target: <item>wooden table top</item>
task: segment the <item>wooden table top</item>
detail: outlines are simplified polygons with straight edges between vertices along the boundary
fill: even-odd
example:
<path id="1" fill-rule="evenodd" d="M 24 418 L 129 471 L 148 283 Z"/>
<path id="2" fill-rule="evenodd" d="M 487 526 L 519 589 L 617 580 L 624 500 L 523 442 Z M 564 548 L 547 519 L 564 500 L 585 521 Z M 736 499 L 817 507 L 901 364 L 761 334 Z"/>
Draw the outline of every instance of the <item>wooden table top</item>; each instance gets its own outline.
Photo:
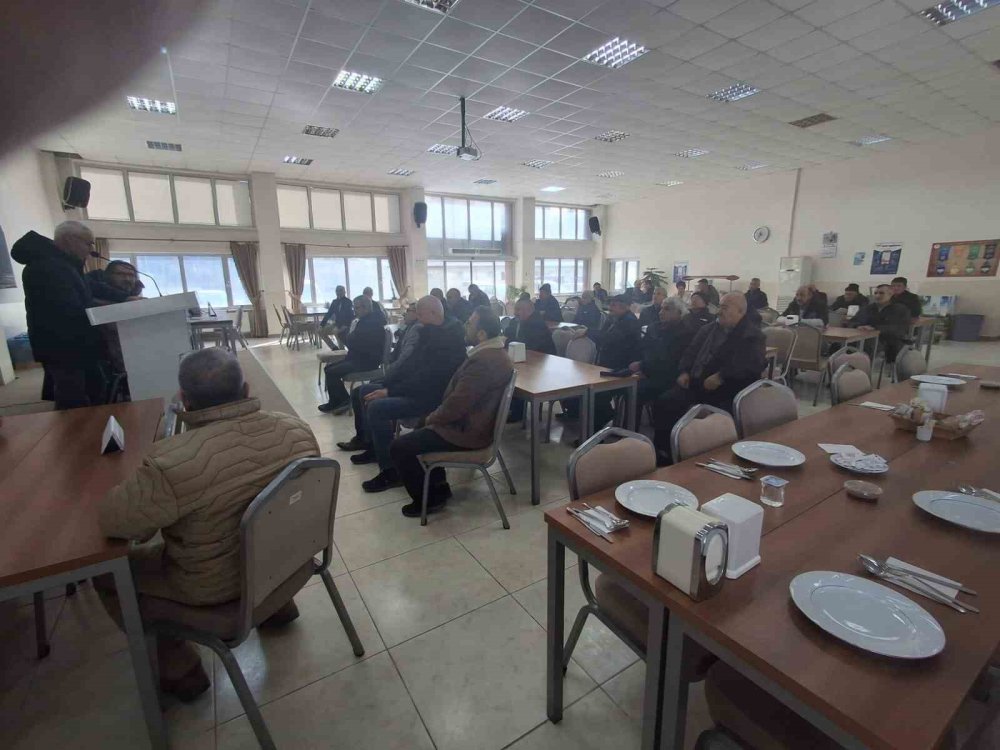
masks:
<path id="1" fill-rule="evenodd" d="M 599 374 L 609 368 L 528 350 L 526 354 L 526 361 L 513 364 L 518 373 L 515 390 L 517 396 L 550 396 L 555 397 L 579 391 L 593 385 L 616 382 L 623 383 L 634 379 L 630 377 L 603 377 Z"/>
<path id="2" fill-rule="evenodd" d="M 142 401 L 46 413 L 4 417 L 0 430 L 0 517 L 3 521 L 0 537 L 0 587 L 24 582 L 127 554 L 127 542 L 105 538 L 97 526 L 96 505 L 112 487 L 132 474 L 154 441 L 164 406 L 162 398 Z M 114 415 L 123 427 L 126 438 L 126 450 L 101 456 L 98 449 L 108 416 Z"/>
<path id="3" fill-rule="evenodd" d="M 822 333 L 823 338 L 829 341 L 847 342 L 861 340 L 878 336 L 878 330 L 866 331 L 855 328 L 827 326 Z"/>
<path id="4" fill-rule="evenodd" d="M 651 571 L 652 522 L 615 505 L 613 488 L 583 499 L 629 518 L 632 524 L 609 544 L 592 535 L 560 507 L 546 512 L 546 522 L 594 556 L 604 566 L 663 603 L 676 615 L 734 653 L 873 748 L 914 749 L 936 747 L 973 682 L 1000 642 L 1000 588 L 995 585 L 1000 553 L 996 538 L 942 522 L 917 508 L 910 498 L 918 489 L 955 487 L 959 482 L 998 488 L 1000 477 L 994 447 L 1000 436 L 1000 393 L 980 390 L 977 380 L 949 393 L 948 413 L 984 408 L 988 420 L 965 439 L 919 443 L 912 433 L 894 429 L 888 415 L 845 404 L 754 436 L 795 447 L 807 456 L 805 466 L 767 471 L 790 480 L 783 508 L 765 508 L 761 564 L 737 580 L 727 580 L 718 596 L 698 604 Z M 862 573 L 855 556 L 862 552 L 879 557 L 891 555 L 959 580 L 981 593 L 974 599 L 982 615 L 963 615 L 918 596 L 916 600 L 942 624 L 948 641 L 943 653 L 932 659 L 912 662 L 881 658 L 850 647 L 819 629 L 797 610 L 789 595 L 789 583 L 797 574 L 815 569 Z M 889 474 L 866 478 L 885 490 L 875 505 L 848 498 L 841 484 L 853 476 L 835 467 L 817 445 L 818 440 L 847 443 L 882 454 L 890 463 Z M 702 503 L 728 491 L 755 501 L 759 498 L 759 483 L 726 478 L 695 466 L 709 456 L 738 463 L 728 446 L 650 474 L 648 478 L 674 482 L 692 490 Z M 893 404 L 909 399 L 915 393 L 911 384 L 902 382 L 856 399 Z M 955 364 L 940 369 L 1000 379 L 1000 368 Z"/>

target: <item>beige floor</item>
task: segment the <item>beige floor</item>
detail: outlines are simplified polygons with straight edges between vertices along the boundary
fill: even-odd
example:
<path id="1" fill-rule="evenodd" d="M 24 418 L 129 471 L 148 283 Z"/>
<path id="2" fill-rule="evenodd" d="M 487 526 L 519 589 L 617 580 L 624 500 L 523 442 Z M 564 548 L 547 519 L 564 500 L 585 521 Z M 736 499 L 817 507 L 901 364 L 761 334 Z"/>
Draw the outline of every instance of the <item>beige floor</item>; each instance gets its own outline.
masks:
<path id="1" fill-rule="evenodd" d="M 375 474 L 371 467 L 354 467 L 334 445 L 354 433 L 351 418 L 319 414 L 314 350 L 290 351 L 273 343 L 257 342 L 254 352 L 292 405 L 313 427 L 324 453 L 341 459 L 344 472 L 338 506 L 336 580 L 367 650 L 363 659 L 354 658 L 322 585 L 310 585 L 296 598 L 303 616 L 284 631 L 253 635 L 236 653 L 280 748 L 302 748 L 574 749 L 638 747 L 644 667 L 609 631 L 590 620 L 566 678 L 566 713 L 561 725 L 551 725 L 545 718 L 545 531 L 541 508 L 530 506 L 526 437 L 517 427 L 508 427 L 503 448 L 520 491 L 515 497 L 500 491 L 512 527 L 503 531 L 481 480 L 454 473 L 455 499 L 425 527 L 401 515 L 402 489 L 370 496 L 360 490 L 360 481 Z M 22 601 L 0 604 L 0 748 L 144 748 L 144 729 L 124 640 L 104 614 L 89 585 L 71 599 L 52 591 L 47 601 L 53 654 L 41 663 L 33 658 L 32 609 Z M 214 661 L 213 689 L 192 705 L 168 703 L 165 708 L 172 746 L 200 750 L 256 747 L 253 735 L 219 662 Z M 570 452 L 557 426 L 553 443 L 542 448 L 544 504 L 566 499 L 565 464 Z M 1000 363 L 1000 347 L 995 344 L 947 344 L 935 349 L 934 362 Z M 690 702 L 688 748 L 708 722 L 701 690 L 695 685 Z M 571 558 L 566 619 L 571 618 L 582 599 Z M 30 392 L 30 377 L 19 384 L 18 395 Z M 0 387 L 0 406 L 18 401 L 8 397 Z M 812 385 L 803 384 L 804 401 L 811 402 Z M 1000 746 L 995 735 L 984 747 Z"/>

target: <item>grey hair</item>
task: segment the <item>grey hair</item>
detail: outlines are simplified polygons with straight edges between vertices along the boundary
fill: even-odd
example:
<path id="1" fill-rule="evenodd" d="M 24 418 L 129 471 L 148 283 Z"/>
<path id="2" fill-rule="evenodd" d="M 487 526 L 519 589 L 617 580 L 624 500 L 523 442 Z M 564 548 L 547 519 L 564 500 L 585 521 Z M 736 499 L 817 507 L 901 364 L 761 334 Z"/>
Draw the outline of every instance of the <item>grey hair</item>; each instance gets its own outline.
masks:
<path id="1" fill-rule="evenodd" d="M 181 360 L 178 375 L 179 386 L 189 407 L 195 409 L 203 409 L 243 399 L 244 376 L 238 360 L 235 355 L 220 347 L 211 347 L 188 354 Z"/>
<path id="2" fill-rule="evenodd" d="M 685 315 L 687 311 L 685 306 L 681 300 L 676 297 L 669 297 L 661 303 L 661 309 L 665 308 L 676 313 L 681 316 Z"/>
<path id="3" fill-rule="evenodd" d="M 93 237 L 92 230 L 81 222 L 73 220 L 67 220 L 56 226 L 53 237 L 53 241 L 58 245 L 68 237 Z"/>
<path id="4" fill-rule="evenodd" d="M 372 300 L 363 295 L 357 297 L 353 300 L 353 304 L 358 317 L 361 317 L 358 307 L 364 308 L 369 313 L 373 310 Z"/>

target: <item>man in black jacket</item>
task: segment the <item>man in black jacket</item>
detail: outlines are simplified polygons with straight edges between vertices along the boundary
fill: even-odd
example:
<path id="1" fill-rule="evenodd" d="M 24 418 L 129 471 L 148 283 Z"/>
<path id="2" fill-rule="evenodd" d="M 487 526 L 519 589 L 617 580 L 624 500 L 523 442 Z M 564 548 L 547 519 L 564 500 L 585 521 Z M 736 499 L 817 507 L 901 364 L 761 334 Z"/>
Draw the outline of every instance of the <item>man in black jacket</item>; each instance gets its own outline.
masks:
<path id="1" fill-rule="evenodd" d="M 877 287 L 874 293 L 874 302 L 861 310 L 851 322 L 849 326 L 868 331 L 879 330 L 879 342 L 883 348 L 888 362 L 894 362 L 899 351 L 908 339 L 911 329 L 911 321 L 910 312 L 904 304 L 897 302 L 890 286 L 883 283 Z"/>
<path id="2" fill-rule="evenodd" d="M 891 301 L 904 305 L 909 312 L 911 319 L 915 320 L 921 316 L 922 312 L 922 302 L 919 296 L 908 290 L 908 280 L 904 277 L 895 277 L 891 283 L 891 287 L 893 296 Z"/>
<path id="3" fill-rule="evenodd" d="M 747 312 L 746 298 L 741 293 L 729 293 L 721 298 L 719 319 L 701 328 L 683 355 L 676 384 L 654 403 L 654 441 L 658 454 L 658 463 L 665 465 L 671 463 L 670 434 L 675 424 L 695 404 L 705 404 L 731 411 L 733 399 L 738 392 L 760 378 L 765 366 L 765 338 L 759 326 Z"/>
<path id="4" fill-rule="evenodd" d="M 535 303 L 535 309 L 540 315 L 544 321 L 558 323 L 563 322 L 561 307 L 558 301 L 552 294 L 551 285 L 547 283 L 543 283 L 539 289 L 538 299 Z"/>
<path id="5" fill-rule="evenodd" d="M 473 308 L 469 301 L 462 297 L 460 291 L 456 288 L 450 288 L 446 293 L 447 304 L 452 315 L 464 324 L 468 320 L 471 315 Z"/>
<path id="6" fill-rule="evenodd" d="M 714 321 L 716 317 L 709 309 L 707 296 L 697 291 L 691 294 L 688 312 L 684 317 L 685 324 L 692 326 L 696 330 L 702 326 Z"/>
<path id="7" fill-rule="evenodd" d="M 643 340 L 644 348 L 642 359 L 631 363 L 628 369 L 641 377 L 637 387 L 637 398 L 639 411 L 647 403 L 654 400 L 672 387 L 678 377 L 681 359 L 701 325 L 684 322 L 685 309 L 683 304 L 677 297 L 665 299 L 661 304 L 656 333 L 651 337 L 648 330 Z"/>
<path id="8" fill-rule="evenodd" d="M 667 295 L 666 290 L 661 287 L 656 287 L 653 292 L 651 304 L 641 309 L 639 315 L 640 328 L 646 327 L 645 336 L 655 337 L 660 319 L 660 312 L 661 306 Z"/>
<path id="9" fill-rule="evenodd" d="M 138 281 L 136 269 L 130 263 L 120 260 L 113 260 L 103 269 L 96 269 L 87 273 L 86 277 L 95 304 L 112 304 L 141 299 L 141 286 Z"/>
<path id="10" fill-rule="evenodd" d="M 590 338 L 594 339 L 600 328 L 601 320 L 601 312 L 595 300 L 594 294 L 586 289 L 582 294 L 573 322 L 576 325 L 581 325 L 587 327 L 587 334 Z"/>
<path id="11" fill-rule="evenodd" d="M 824 324 L 828 323 L 829 315 L 825 296 L 821 297 L 813 292 L 809 286 L 801 286 L 797 290 L 793 301 L 789 303 L 782 315 L 797 315 L 800 320 L 820 319 Z"/>
<path id="12" fill-rule="evenodd" d="M 597 364 L 606 370 L 627 370 L 631 363 L 639 359 L 642 351 L 642 337 L 640 324 L 636 316 L 632 313 L 624 295 L 618 295 L 609 299 L 609 317 L 605 327 L 599 334 Z M 595 430 L 603 427 L 613 416 L 612 402 L 613 394 L 609 392 L 603 392 L 595 395 L 594 422 Z"/>
<path id="13" fill-rule="evenodd" d="M 85 311 L 94 304 L 90 288 L 83 274 L 84 263 L 95 244 L 92 232 L 84 225 L 74 220 L 57 225 L 53 241 L 32 231 L 20 238 L 11 249 L 11 258 L 25 266 L 22 277 L 29 337 L 35 359 L 43 364 L 45 375 L 42 398 L 54 401 L 57 410 L 105 403 L 104 353 L 100 331 L 91 325 Z"/>
<path id="14" fill-rule="evenodd" d="M 382 305 L 378 301 L 374 300 L 374 293 L 372 287 L 365 287 L 362 294 L 370 301 L 372 311 L 381 322 L 384 327 L 388 322 L 388 317 Z"/>
<path id="15" fill-rule="evenodd" d="M 515 316 L 507 325 L 503 332 L 507 347 L 513 341 L 524 343 L 526 350 L 539 352 L 552 355 L 556 355 L 556 349 L 552 334 L 545 321 L 535 308 L 535 304 L 530 300 L 518 300 L 515 306 Z M 524 410 L 524 400 L 517 398 L 513 398 L 511 404 L 508 422 L 518 422 L 523 418 Z"/>
<path id="16" fill-rule="evenodd" d="M 473 283 L 468 285 L 468 301 L 472 308 L 480 306 L 490 307 L 491 305 L 489 296 L 479 288 L 476 284 Z"/>
<path id="17" fill-rule="evenodd" d="M 760 289 L 760 279 L 755 277 L 750 280 L 749 288 L 745 295 L 748 304 L 748 308 L 752 310 L 757 310 L 768 307 L 768 299 L 767 294 Z"/>
<path id="18" fill-rule="evenodd" d="M 352 301 L 346 295 L 346 288 L 341 285 L 335 288 L 336 297 L 332 301 L 326 314 L 320 324 L 320 336 L 332 350 L 336 350 L 340 348 L 330 337 L 331 333 L 342 341 L 348 332 L 355 315 Z"/>
<path id="19" fill-rule="evenodd" d="M 347 337 L 347 355 L 341 360 L 327 365 L 324 369 L 326 376 L 326 387 L 330 400 L 318 407 L 321 412 L 345 413 L 350 407 L 350 399 L 341 377 L 349 373 L 373 370 L 382 363 L 385 344 L 385 324 L 373 310 L 371 301 L 366 296 L 360 296 L 354 299 L 354 308 L 359 319 L 354 329 Z"/>
<path id="20" fill-rule="evenodd" d="M 860 293 L 860 286 L 856 283 L 849 283 L 845 289 L 843 294 L 837 297 L 833 303 L 829 308 L 830 311 L 844 310 L 846 312 L 849 307 L 853 305 L 857 305 L 859 312 L 868 305 L 868 299 Z"/>

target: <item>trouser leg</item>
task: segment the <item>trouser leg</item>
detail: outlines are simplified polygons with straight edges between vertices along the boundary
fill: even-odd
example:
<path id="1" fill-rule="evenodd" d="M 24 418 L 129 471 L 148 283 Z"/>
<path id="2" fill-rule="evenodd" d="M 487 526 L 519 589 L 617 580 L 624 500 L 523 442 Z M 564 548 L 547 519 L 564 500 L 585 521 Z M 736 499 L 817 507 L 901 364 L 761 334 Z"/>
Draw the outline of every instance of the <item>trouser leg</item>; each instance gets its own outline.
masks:
<path id="1" fill-rule="evenodd" d="M 428 428 L 423 428 L 401 436 L 392 441 L 389 450 L 390 459 L 411 498 L 418 503 L 422 500 L 424 470 L 418 459 L 419 455 L 430 452 L 462 450 L 463 449 L 450 443 Z M 444 483 L 444 471 L 436 468 L 432 473 L 431 488 Z"/>
<path id="2" fill-rule="evenodd" d="M 50 365 L 45 368 L 50 380 L 56 409 L 61 410 L 103 404 L 105 400 L 105 379 L 99 364 L 80 363 L 67 365 Z"/>
<path id="3" fill-rule="evenodd" d="M 367 417 L 368 437 L 375 452 L 380 470 L 386 470 L 392 466 L 390 455 L 390 446 L 393 441 L 395 433 L 394 427 L 395 420 L 421 416 L 423 411 L 416 406 L 412 399 L 387 397 L 372 402 L 367 407 Z"/>
<path id="4" fill-rule="evenodd" d="M 382 384 L 370 383 L 366 383 L 352 389 L 351 396 L 354 414 L 356 437 L 370 442 L 370 437 L 367 433 L 368 429 L 367 421 L 368 421 L 367 409 L 364 402 L 365 396 L 370 393 L 381 388 Z"/>
<path id="5" fill-rule="evenodd" d="M 349 400 L 349 396 L 342 380 L 342 376 L 348 374 L 356 369 L 354 363 L 344 362 L 334 364 L 325 366 L 326 382 L 326 388 L 329 395 L 329 402 L 334 405 L 341 405 Z"/>
<path id="6" fill-rule="evenodd" d="M 612 405 L 613 395 L 611 392 L 601 392 L 594 395 L 594 406 L 595 410 L 593 423 L 595 432 L 603 428 L 614 416 L 614 410 Z"/>
<path id="7" fill-rule="evenodd" d="M 654 444 L 657 450 L 665 454 L 672 460 L 670 445 L 670 435 L 673 427 L 693 405 L 699 402 L 699 394 L 695 392 L 691 388 L 685 389 L 676 386 L 655 401 L 654 408 Z"/>

